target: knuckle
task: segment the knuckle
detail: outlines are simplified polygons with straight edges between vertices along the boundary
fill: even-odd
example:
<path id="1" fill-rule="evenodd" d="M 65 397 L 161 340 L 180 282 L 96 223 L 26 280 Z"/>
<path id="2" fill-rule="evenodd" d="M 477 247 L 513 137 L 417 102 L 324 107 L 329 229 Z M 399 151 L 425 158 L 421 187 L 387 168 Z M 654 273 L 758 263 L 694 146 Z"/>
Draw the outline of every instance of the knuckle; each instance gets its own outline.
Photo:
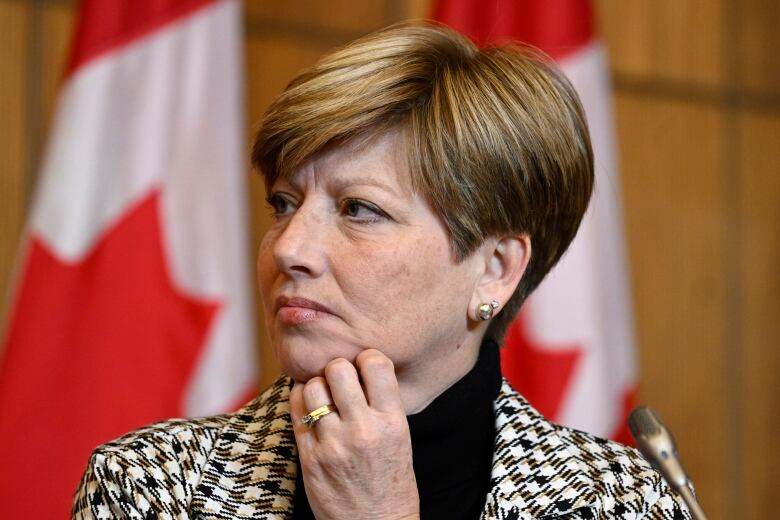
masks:
<path id="1" fill-rule="evenodd" d="M 393 369 L 393 363 L 388 357 L 378 350 L 374 349 L 369 349 L 362 352 L 358 355 L 358 360 L 362 366 L 369 368 L 386 369 Z"/>
<path id="2" fill-rule="evenodd" d="M 397 414 L 390 414 L 386 417 L 383 430 L 388 439 L 392 442 L 404 441 L 408 439 L 410 435 L 409 432 L 407 418 L 401 413 Z"/>
<path id="3" fill-rule="evenodd" d="M 380 436 L 375 428 L 370 425 L 362 424 L 355 428 L 353 436 L 355 443 L 358 445 L 375 444 L 380 438 Z"/>
<path id="4" fill-rule="evenodd" d="M 354 372 L 354 368 L 351 363 L 347 360 L 343 358 L 337 358 L 328 362 L 326 366 L 324 371 L 327 377 L 331 377 L 341 375 L 346 375 L 350 373 L 350 372 Z"/>
<path id="5" fill-rule="evenodd" d="M 315 376 L 306 382 L 304 386 L 304 390 L 318 389 L 325 384 L 325 379 L 320 376 Z"/>
<path id="6" fill-rule="evenodd" d="M 324 377 L 317 376 L 312 378 L 306 382 L 303 389 L 304 395 L 307 398 L 313 398 L 319 396 L 322 392 L 326 385 Z"/>

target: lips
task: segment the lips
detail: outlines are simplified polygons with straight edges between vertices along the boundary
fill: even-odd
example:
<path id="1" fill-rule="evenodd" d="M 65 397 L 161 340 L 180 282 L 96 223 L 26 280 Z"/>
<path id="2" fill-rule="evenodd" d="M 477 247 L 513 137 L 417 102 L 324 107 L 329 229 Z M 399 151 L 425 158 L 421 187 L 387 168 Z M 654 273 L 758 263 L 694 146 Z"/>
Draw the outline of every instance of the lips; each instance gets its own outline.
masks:
<path id="1" fill-rule="evenodd" d="M 330 317 L 334 316 L 333 311 L 326 306 L 318 302 L 306 298 L 298 297 L 281 296 L 276 299 L 275 306 L 277 319 L 283 323 L 289 325 L 299 325 L 313 322 Z"/>

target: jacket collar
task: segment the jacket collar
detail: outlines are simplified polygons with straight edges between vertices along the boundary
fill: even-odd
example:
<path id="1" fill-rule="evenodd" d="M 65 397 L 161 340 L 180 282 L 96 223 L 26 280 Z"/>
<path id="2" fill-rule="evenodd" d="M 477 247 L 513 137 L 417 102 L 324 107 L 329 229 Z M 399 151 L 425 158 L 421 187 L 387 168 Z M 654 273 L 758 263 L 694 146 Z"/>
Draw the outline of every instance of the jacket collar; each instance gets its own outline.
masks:
<path id="1" fill-rule="evenodd" d="M 283 376 L 258 397 L 233 415 L 216 440 L 215 445 L 205 465 L 200 482 L 191 502 L 193 517 L 204 518 L 236 518 L 277 519 L 292 518 L 292 514 L 297 470 L 297 450 L 290 418 L 289 395 L 292 380 Z"/>
<path id="2" fill-rule="evenodd" d="M 491 474 L 491 490 L 483 517 L 528 519 L 539 518 L 553 518 L 571 513 L 576 510 L 598 507 L 598 499 L 591 479 L 586 472 L 577 455 L 571 451 L 571 443 L 565 441 L 560 434 L 560 428 L 547 420 L 538 412 L 504 380 L 501 391 L 495 403 L 496 423 L 496 441 L 493 466 Z"/>
<path id="3" fill-rule="evenodd" d="M 192 501 L 192 509 L 205 518 L 292 518 L 297 468 L 297 451 L 289 413 L 290 378 L 283 377 L 256 399 L 234 414 L 221 432 L 205 465 L 201 479 Z M 521 520 L 540 518 L 554 518 L 582 508 L 597 507 L 598 503 L 592 481 L 568 443 L 561 438 L 558 427 L 547 421 L 505 381 L 495 403 L 496 425 L 496 442 L 491 478 L 491 488 L 482 518 L 514 518 Z"/>

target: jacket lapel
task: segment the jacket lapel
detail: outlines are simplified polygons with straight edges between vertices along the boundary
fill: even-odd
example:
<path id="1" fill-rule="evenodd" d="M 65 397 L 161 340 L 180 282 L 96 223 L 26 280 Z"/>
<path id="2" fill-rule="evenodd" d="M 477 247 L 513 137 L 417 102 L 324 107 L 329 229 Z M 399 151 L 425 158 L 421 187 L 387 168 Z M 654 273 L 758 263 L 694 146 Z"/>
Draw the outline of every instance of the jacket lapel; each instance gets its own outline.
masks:
<path id="1" fill-rule="evenodd" d="M 292 515 L 297 469 L 297 451 L 289 413 L 290 378 L 283 377 L 261 395 L 232 416 L 218 437 L 214 448 L 205 464 L 201 480 L 191 503 L 192 517 L 199 518 L 290 519 Z M 598 506 L 598 500 L 591 481 L 554 426 L 529 405 L 505 380 L 495 404 L 496 424 L 496 441 L 490 489 L 482 519 L 525 520 L 559 517 L 573 512 Z"/>
<path id="2" fill-rule="evenodd" d="M 220 434 L 205 466 L 200 483 L 191 502 L 193 518 L 223 518 L 284 519 L 292 517 L 297 469 L 297 451 L 289 411 L 289 392 L 291 383 L 288 377 L 282 377 L 261 395 L 233 415 L 227 425 Z"/>
<path id="3" fill-rule="evenodd" d="M 496 445 L 491 476 L 491 489 L 482 518 L 518 519 L 553 518 L 597 506 L 597 497 L 591 481 L 576 456 L 570 451 L 553 424 L 547 421 L 505 381 L 495 404 L 496 420 Z"/>

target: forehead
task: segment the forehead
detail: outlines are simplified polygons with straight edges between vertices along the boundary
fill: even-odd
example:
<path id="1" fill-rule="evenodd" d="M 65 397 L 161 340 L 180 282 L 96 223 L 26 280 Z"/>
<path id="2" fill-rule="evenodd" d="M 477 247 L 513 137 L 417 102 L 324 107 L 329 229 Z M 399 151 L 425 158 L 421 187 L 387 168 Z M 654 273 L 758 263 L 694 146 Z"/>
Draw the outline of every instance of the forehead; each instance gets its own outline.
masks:
<path id="1" fill-rule="evenodd" d="M 332 145 L 308 159 L 300 167 L 293 169 L 287 177 L 287 181 L 294 185 L 303 185 L 311 183 L 320 184 L 324 183 L 331 187 L 348 187 L 352 185 L 372 185 L 389 191 L 399 196 L 410 196 L 414 194 L 412 179 L 406 154 L 406 147 L 399 131 L 393 130 L 375 134 L 359 136 L 337 144 Z"/>

